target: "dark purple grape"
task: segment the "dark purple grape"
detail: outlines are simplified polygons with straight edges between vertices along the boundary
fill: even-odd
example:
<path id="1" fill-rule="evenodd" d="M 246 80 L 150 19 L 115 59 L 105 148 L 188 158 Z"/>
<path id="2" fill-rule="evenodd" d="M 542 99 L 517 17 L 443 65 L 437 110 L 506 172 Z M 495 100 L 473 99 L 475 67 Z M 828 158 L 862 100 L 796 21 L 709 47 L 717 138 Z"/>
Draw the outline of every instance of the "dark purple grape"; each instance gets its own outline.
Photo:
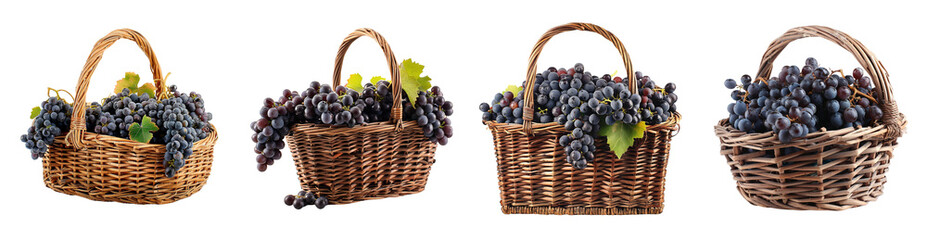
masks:
<path id="1" fill-rule="evenodd" d="M 843 119 L 847 122 L 854 122 L 857 120 L 858 114 L 858 113 L 855 108 L 848 108 L 844 110 L 843 115 Z"/>
<path id="2" fill-rule="evenodd" d="M 872 88 L 871 83 L 872 83 L 871 79 L 867 76 L 862 76 L 864 77 L 859 78 L 858 82 L 859 88 L 864 89 L 868 89 Z"/>
<path id="3" fill-rule="evenodd" d="M 315 205 L 318 209 L 322 209 L 325 207 L 329 204 L 329 202 L 327 198 L 322 196 L 320 196 L 316 199 L 315 204 Z"/>
<path id="4" fill-rule="evenodd" d="M 284 203 L 288 206 L 289 206 L 293 205 L 296 200 L 296 196 L 292 195 L 286 195 L 284 199 Z"/>
<path id="5" fill-rule="evenodd" d="M 863 76 L 863 69 L 859 67 L 856 67 L 852 72 L 852 76 L 857 79 L 861 79 Z"/>

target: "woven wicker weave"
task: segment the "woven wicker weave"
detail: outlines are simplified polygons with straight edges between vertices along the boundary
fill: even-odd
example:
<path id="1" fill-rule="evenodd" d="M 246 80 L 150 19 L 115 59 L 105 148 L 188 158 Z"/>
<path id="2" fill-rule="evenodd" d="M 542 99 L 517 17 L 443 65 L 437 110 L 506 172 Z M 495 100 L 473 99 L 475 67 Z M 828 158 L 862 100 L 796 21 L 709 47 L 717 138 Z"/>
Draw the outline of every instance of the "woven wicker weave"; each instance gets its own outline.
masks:
<path id="1" fill-rule="evenodd" d="M 842 210 L 864 205 L 880 196 L 893 150 L 906 125 L 905 117 L 898 112 L 887 73 L 881 63 L 868 49 L 855 39 L 842 32 L 822 26 L 805 26 L 791 29 L 773 42 L 763 56 L 757 78 L 769 78 L 773 61 L 790 42 L 807 37 L 820 37 L 831 41 L 851 52 L 871 77 L 879 98 L 878 102 L 884 113 L 881 123 L 871 127 L 848 128 L 811 133 L 807 137 L 795 139 L 791 143 L 783 144 L 770 132 L 749 134 L 735 129 L 724 119 L 715 126 L 715 132 L 721 141 L 721 154 L 725 156 L 737 183 L 737 188 L 745 199 L 752 204 L 765 207 L 802 210 Z"/>
<path id="2" fill-rule="evenodd" d="M 507 214 L 552 214 L 593 215 L 655 214 L 662 213 L 665 172 L 670 146 L 671 137 L 678 128 L 679 115 L 675 114 L 666 122 L 648 127 L 643 138 L 636 139 L 633 145 L 619 159 L 609 148 L 604 138 L 596 138 L 596 159 L 583 170 L 575 170 L 565 159 L 564 150 L 558 143 L 558 137 L 568 132 L 558 123 L 532 123 L 534 108 L 533 94 L 525 94 L 524 125 L 498 123 L 491 121 L 484 121 L 493 134 L 497 160 L 502 211 Z M 630 59 L 621 42 L 610 32 L 596 25 L 585 23 L 571 23 L 553 28 L 542 36 L 531 52 L 525 92 L 533 92 L 538 57 L 546 42 L 559 33 L 576 30 L 595 32 L 609 40 L 619 51 L 624 63 L 632 93 L 638 93 L 638 87 Z"/>
<path id="3" fill-rule="evenodd" d="M 209 176 L 212 163 L 213 149 L 218 136 L 214 129 L 206 139 L 194 143 L 193 153 L 173 178 L 165 178 L 162 161 L 166 150 L 164 145 L 143 143 L 116 137 L 85 132 L 85 120 L 86 94 L 90 78 L 101 59 L 103 52 L 117 40 L 126 39 L 136 42 L 149 59 L 158 96 L 167 91 L 157 59 L 146 39 L 136 31 L 128 29 L 119 29 L 110 33 L 96 43 L 82 71 L 77 87 L 70 132 L 65 136 L 60 136 L 55 139 L 55 147 L 51 147 L 45 155 L 43 163 L 43 173 L 46 186 L 56 191 L 99 201 L 111 201 L 140 204 L 161 204 L 170 203 L 188 197 L 202 188 Z"/>
<path id="4" fill-rule="evenodd" d="M 290 147 L 298 173 L 302 188 L 328 198 L 331 204 L 345 204 L 359 201 L 399 196 L 421 192 L 426 185 L 431 166 L 434 162 L 435 144 L 424 137 L 423 130 L 413 121 L 402 122 L 401 87 L 392 87 L 393 103 L 390 122 L 382 122 L 356 126 L 352 128 L 331 126 L 322 124 L 298 124 L 291 128 L 291 134 L 285 138 Z M 401 86 L 398 64 L 392 51 L 385 39 L 378 33 L 371 29 L 356 29 L 340 45 L 336 58 L 333 79 L 333 86 L 340 85 L 341 67 L 348 48 L 355 40 L 363 36 L 372 37 L 380 46 L 387 58 L 393 86 Z"/>

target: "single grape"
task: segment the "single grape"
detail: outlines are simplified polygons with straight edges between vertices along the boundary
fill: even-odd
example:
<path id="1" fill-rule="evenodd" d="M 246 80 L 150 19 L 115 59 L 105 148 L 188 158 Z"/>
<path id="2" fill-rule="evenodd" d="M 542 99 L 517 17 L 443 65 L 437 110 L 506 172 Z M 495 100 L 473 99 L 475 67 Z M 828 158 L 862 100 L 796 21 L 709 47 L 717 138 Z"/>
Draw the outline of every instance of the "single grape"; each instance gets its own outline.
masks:
<path id="1" fill-rule="evenodd" d="M 296 196 L 292 195 L 286 195 L 284 199 L 284 203 L 288 206 L 289 206 L 293 205 L 295 200 L 296 200 Z"/>

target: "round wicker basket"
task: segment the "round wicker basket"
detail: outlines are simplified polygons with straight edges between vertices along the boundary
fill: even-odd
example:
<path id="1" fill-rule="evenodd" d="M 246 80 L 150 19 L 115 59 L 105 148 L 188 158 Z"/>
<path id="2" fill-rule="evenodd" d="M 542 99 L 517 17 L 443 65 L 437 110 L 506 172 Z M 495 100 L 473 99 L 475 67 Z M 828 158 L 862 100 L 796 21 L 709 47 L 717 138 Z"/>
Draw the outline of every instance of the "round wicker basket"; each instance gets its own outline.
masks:
<path id="1" fill-rule="evenodd" d="M 170 203 L 188 197 L 202 188 L 210 174 L 213 158 L 213 151 L 217 138 L 217 132 L 214 128 L 207 138 L 193 144 L 193 153 L 173 178 L 164 177 L 164 168 L 162 163 L 166 149 L 163 144 L 149 144 L 85 131 L 85 121 L 86 95 L 90 78 L 101 59 L 104 51 L 119 39 L 127 39 L 135 42 L 148 57 L 158 96 L 167 91 L 158 61 L 147 40 L 139 33 L 130 29 L 119 29 L 108 34 L 97 42 L 93 48 L 82 71 L 77 87 L 70 130 L 66 136 L 60 136 L 55 139 L 55 147 L 50 148 L 44 156 L 43 167 L 44 180 L 47 187 L 62 193 L 79 196 L 93 200 L 141 204 L 161 204 Z"/>
<path id="2" fill-rule="evenodd" d="M 883 119 L 874 126 L 821 131 L 796 139 L 789 143 L 781 143 L 772 132 L 760 133 L 745 133 L 734 128 L 724 119 L 714 129 L 721 142 L 721 153 L 727 160 L 739 191 L 746 200 L 754 205 L 773 208 L 803 210 L 842 210 L 864 205 L 881 195 L 892 153 L 906 125 L 905 117 L 898 111 L 886 70 L 872 52 L 855 39 L 840 31 L 821 26 L 805 26 L 791 29 L 771 43 L 763 56 L 757 78 L 769 78 L 773 62 L 786 46 L 794 40 L 809 37 L 819 37 L 832 41 L 852 53 L 857 60 L 872 78 L 879 99 L 878 103 L 884 112 Z"/>

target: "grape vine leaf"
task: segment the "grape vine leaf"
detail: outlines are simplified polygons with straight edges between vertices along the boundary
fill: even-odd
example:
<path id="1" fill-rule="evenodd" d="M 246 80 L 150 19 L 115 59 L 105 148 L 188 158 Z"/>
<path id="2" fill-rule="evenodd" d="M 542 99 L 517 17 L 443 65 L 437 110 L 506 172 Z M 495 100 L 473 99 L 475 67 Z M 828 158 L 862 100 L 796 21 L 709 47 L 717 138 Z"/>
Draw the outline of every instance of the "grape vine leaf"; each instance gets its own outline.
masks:
<path id="1" fill-rule="evenodd" d="M 419 91 L 425 91 L 432 87 L 430 83 L 431 79 L 429 76 L 419 76 L 423 73 L 424 66 L 409 59 L 405 59 L 400 66 L 400 75 L 402 84 L 402 88 L 406 93 L 409 98 L 410 104 L 411 102 L 414 107 Z"/>
<path id="2" fill-rule="evenodd" d="M 514 85 L 510 85 L 502 92 L 511 92 L 516 95 L 520 92 L 523 91 L 523 88 L 519 86 Z"/>
<path id="3" fill-rule="evenodd" d="M 346 87 L 350 89 L 352 89 L 358 92 L 364 91 L 363 90 L 362 82 L 362 78 L 359 73 L 355 73 L 350 75 L 349 79 L 348 79 Z"/>
<path id="4" fill-rule="evenodd" d="M 157 125 L 151 122 L 151 119 L 147 116 L 142 118 L 141 124 L 137 123 L 132 124 L 129 129 L 130 139 L 139 142 L 144 143 L 148 143 L 153 136 L 152 132 L 159 131 Z"/>
<path id="5" fill-rule="evenodd" d="M 381 76 L 375 76 L 371 78 L 370 82 L 375 85 L 380 81 L 387 80 Z"/>
<path id="6" fill-rule="evenodd" d="M 643 137 L 647 126 L 643 121 L 635 125 L 631 125 L 619 122 L 611 125 L 605 125 L 601 127 L 599 133 L 598 131 L 599 136 L 605 136 L 610 149 L 620 158 L 628 149 L 634 143 L 634 139 L 641 138 Z"/>
<path id="7" fill-rule="evenodd" d="M 142 87 L 137 88 L 136 93 L 140 96 L 143 94 L 147 93 L 149 97 L 153 97 L 152 98 L 156 97 L 155 92 L 155 88 L 152 83 L 146 83 L 141 86 Z"/>
<path id="8" fill-rule="evenodd" d="M 145 93 L 148 93 L 149 97 L 155 97 L 155 87 L 150 83 L 146 83 L 139 87 L 138 84 L 140 80 L 139 75 L 133 72 L 126 72 L 124 78 L 117 81 L 114 91 L 114 93 L 121 93 L 123 88 L 127 88 L 130 90 L 130 94 L 135 93 L 139 95 L 139 96 Z"/>
<path id="9" fill-rule="evenodd" d="M 37 106 L 37 107 L 32 108 L 30 116 L 30 119 L 34 119 L 40 114 L 41 110 L 41 108 Z"/>

